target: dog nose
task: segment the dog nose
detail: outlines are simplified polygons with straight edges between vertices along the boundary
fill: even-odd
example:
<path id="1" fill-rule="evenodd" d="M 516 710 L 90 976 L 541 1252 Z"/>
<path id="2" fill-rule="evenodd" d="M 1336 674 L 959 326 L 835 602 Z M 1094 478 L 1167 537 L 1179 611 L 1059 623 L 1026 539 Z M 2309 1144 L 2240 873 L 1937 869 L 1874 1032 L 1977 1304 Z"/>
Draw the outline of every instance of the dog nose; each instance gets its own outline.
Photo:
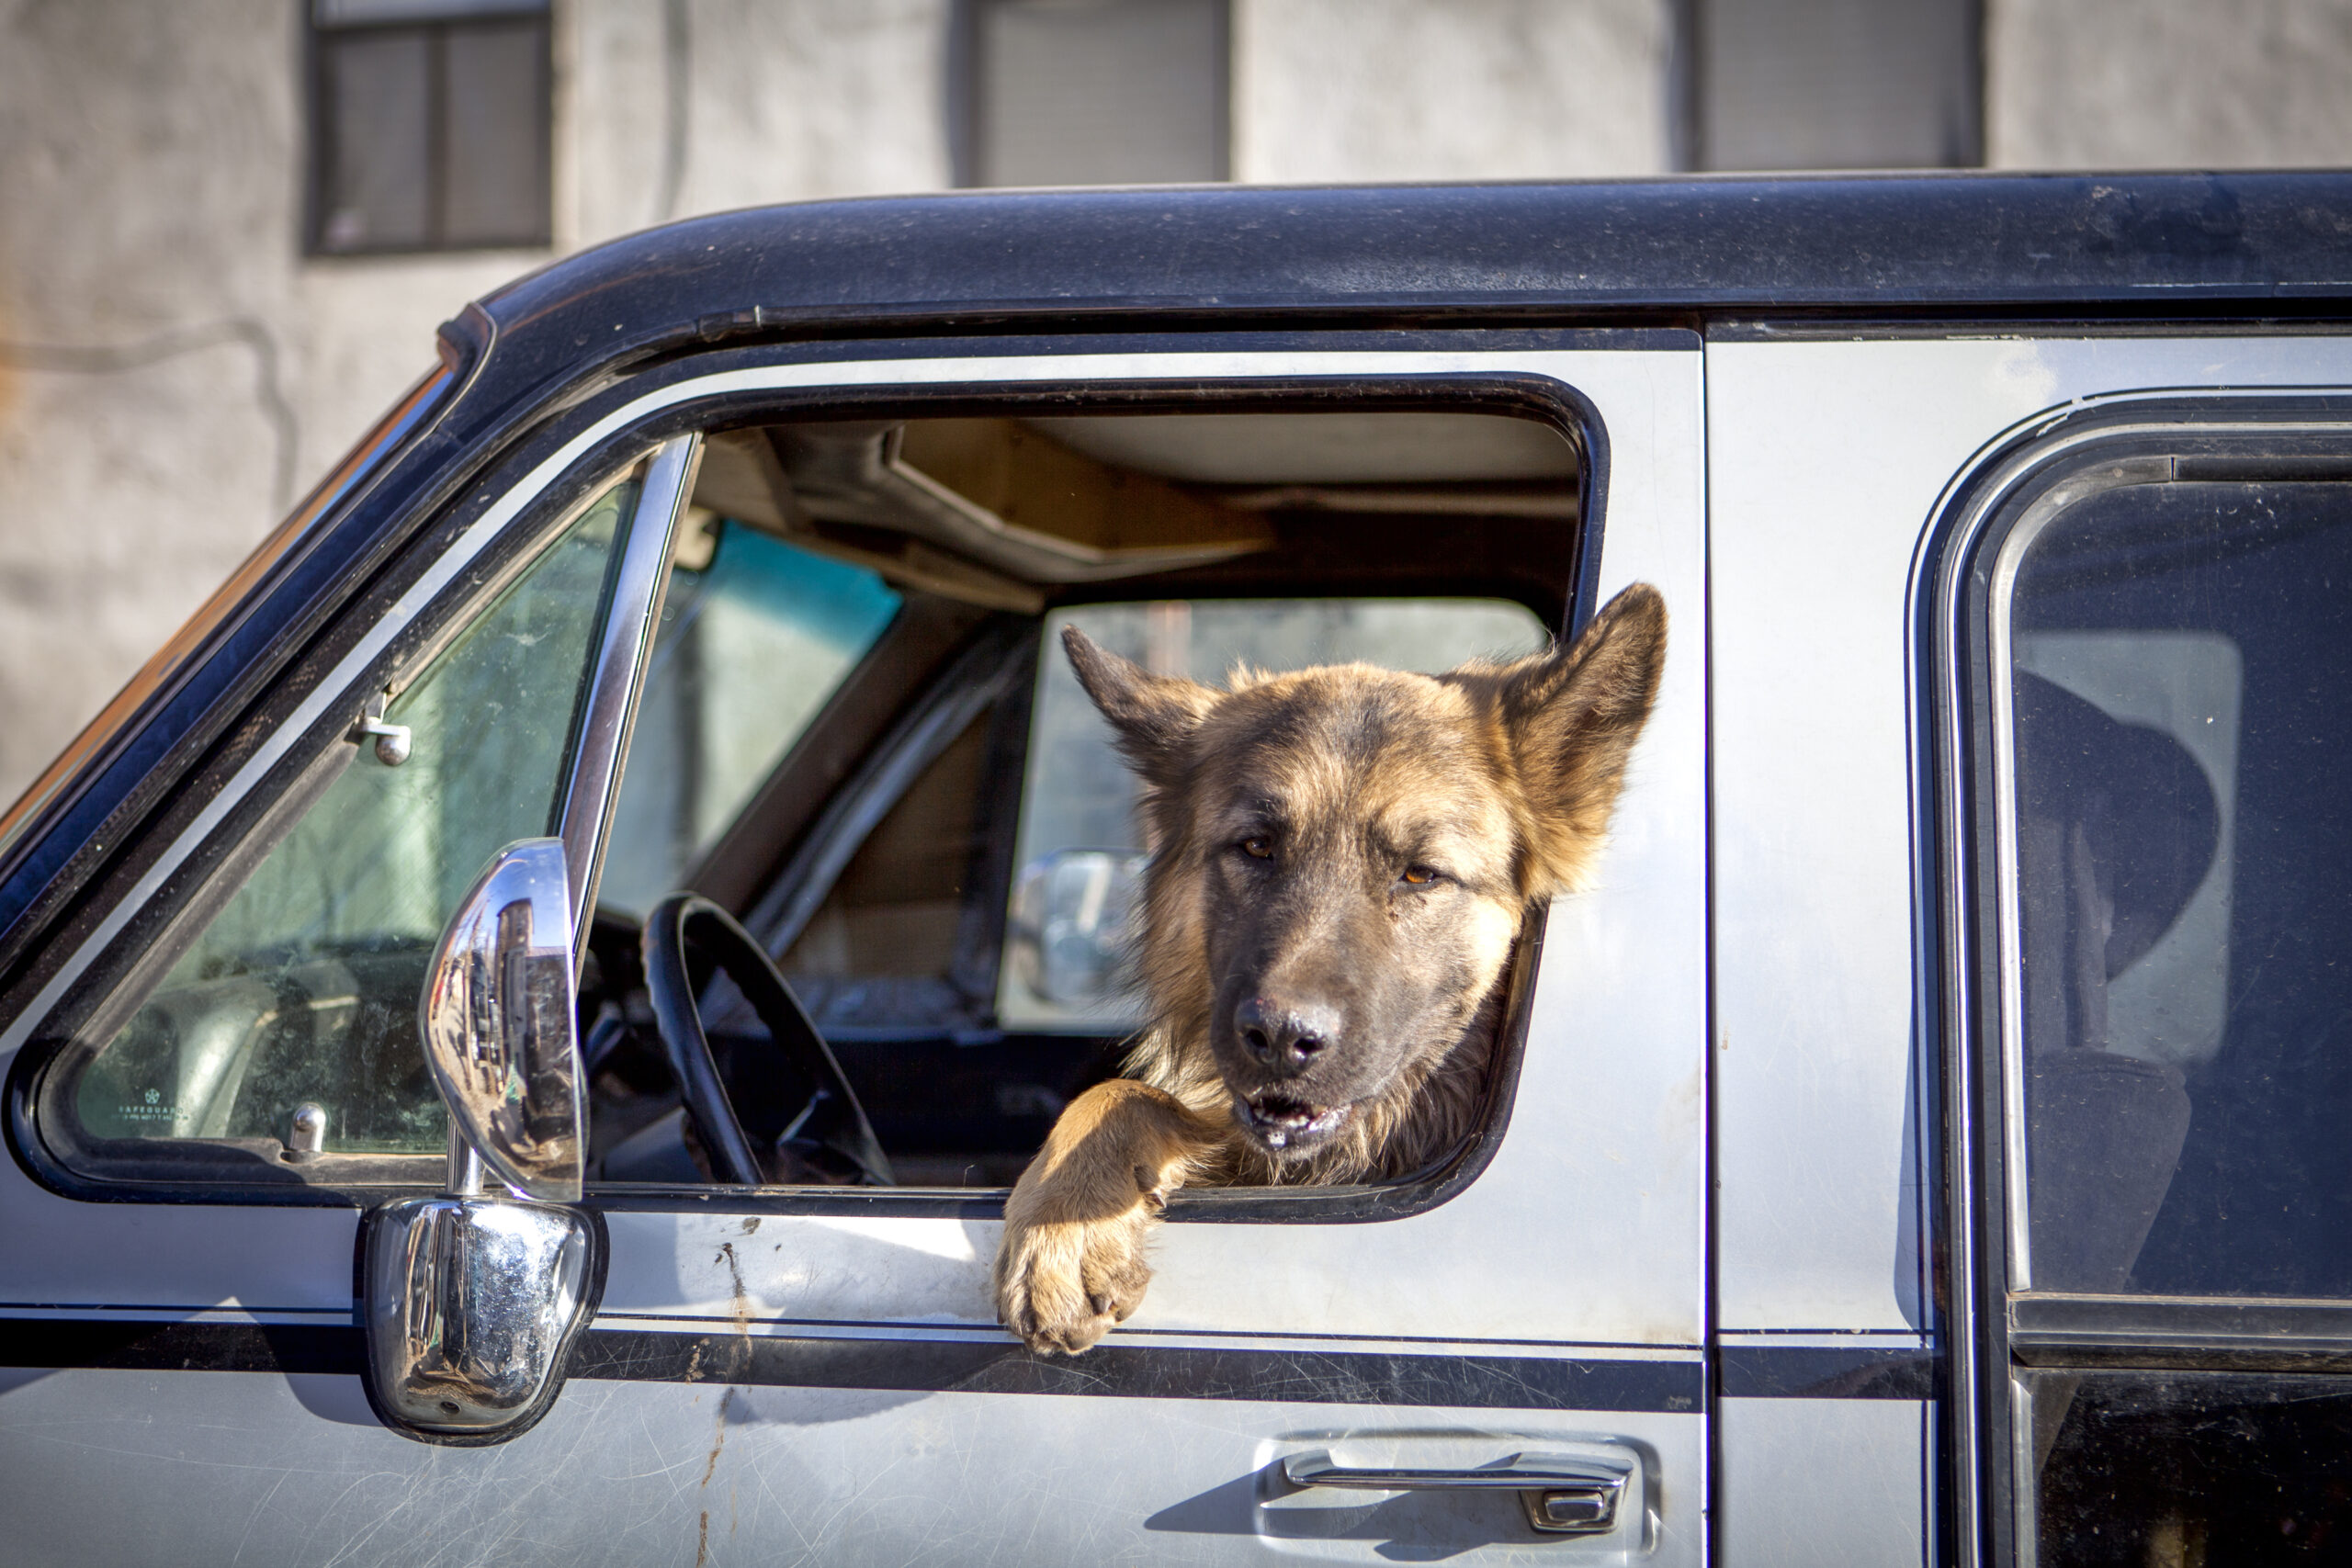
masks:
<path id="1" fill-rule="evenodd" d="M 1288 1003 L 1256 996 L 1240 1003 L 1234 1022 L 1243 1046 L 1259 1064 L 1283 1077 L 1302 1073 L 1336 1036 L 1338 1022 L 1336 1012 L 1328 1007 Z"/>

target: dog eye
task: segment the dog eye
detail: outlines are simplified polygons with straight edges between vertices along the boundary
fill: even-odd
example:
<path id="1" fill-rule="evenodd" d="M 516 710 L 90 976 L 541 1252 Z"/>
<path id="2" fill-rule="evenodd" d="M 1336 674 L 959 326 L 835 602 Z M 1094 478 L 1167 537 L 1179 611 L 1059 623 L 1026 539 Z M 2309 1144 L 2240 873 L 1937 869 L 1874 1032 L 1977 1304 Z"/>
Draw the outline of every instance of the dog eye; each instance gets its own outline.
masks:
<path id="1" fill-rule="evenodd" d="M 1254 858 L 1267 860 L 1273 858 L 1274 850 L 1272 839 L 1264 835 L 1255 835 L 1242 840 L 1239 846 L 1244 852 Z"/>
<path id="2" fill-rule="evenodd" d="M 1431 867 L 1418 864 L 1407 867 L 1403 874 L 1403 880 L 1411 885 L 1419 886 L 1430 884 L 1438 879 L 1440 873 Z"/>

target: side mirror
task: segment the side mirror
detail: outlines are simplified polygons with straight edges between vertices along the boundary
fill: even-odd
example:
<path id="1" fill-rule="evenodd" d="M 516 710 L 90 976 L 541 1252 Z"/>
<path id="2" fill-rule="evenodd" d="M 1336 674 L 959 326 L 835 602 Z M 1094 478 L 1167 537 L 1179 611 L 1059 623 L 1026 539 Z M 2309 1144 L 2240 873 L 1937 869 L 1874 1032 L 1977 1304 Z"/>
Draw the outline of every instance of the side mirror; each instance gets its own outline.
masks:
<path id="1" fill-rule="evenodd" d="M 496 855 L 461 903 L 437 947 L 419 1007 L 425 1057 L 458 1130 L 498 1179 L 530 1198 L 561 1204 L 579 1201 L 584 1168 L 585 1113 L 576 1023 L 573 936 L 564 852 L 560 839 L 522 840 Z"/>
<path id="2" fill-rule="evenodd" d="M 364 1223 L 362 1270 L 369 1395 L 379 1414 L 394 1427 L 433 1441 L 497 1443 L 526 1430 L 553 1402 L 571 1346 L 586 1317 L 598 1235 L 585 1214 L 569 1206 L 582 1191 L 585 1122 L 574 1007 L 572 924 L 563 846 L 555 838 L 522 840 L 497 854 L 465 897 L 437 947 L 419 1006 L 424 1055 L 453 1121 L 448 1193 L 391 1202 L 371 1211 Z M 483 1168 L 518 1197 L 484 1193 Z"/>
<path id="3" fill-rule="evenodd" d="M 1148 856 L 1131 852 L 1067 848 L 1038 859 L 1023 870 L 1014 893 L 1008 934 L 1014 967 L 1023 984 L 1040 998 L 1066 1008 L 1091 1008 L 1118 1002 L 1133 987 L 1128 963 L 1128 926 Z"/>

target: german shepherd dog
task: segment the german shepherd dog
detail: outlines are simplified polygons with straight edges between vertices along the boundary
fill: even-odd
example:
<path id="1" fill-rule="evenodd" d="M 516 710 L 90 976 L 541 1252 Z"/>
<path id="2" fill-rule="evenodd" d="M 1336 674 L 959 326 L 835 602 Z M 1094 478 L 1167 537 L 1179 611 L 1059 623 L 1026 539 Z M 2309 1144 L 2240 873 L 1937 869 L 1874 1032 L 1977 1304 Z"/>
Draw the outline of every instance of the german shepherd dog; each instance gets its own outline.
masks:
<path id="1" fill-rule="evenodd" d="M 1444 1154 L 1470 1132 L 1497 1043 L 1509 953 L 1530 907 L 1588 884 L 1634 746 L 1655 702 L 1664 660 L 1667 612 L 1657 590 L 1637 583 L 1612 599 L 1575 642 L 1504 665 L 1477 661 L 1436 678 L 1351 663 L 1270 676 L 1238 671 L 1224 690 L 1143 671 L 1068 628 L 1066 652 L 1143 786 L 1141 811 L 1148 846 L 1137 953 L 1149 1019 L 1120 1078 L 1091 1088 L 1068 1106 L 1011 1195 L 994 1276 L 1000 1321 L 1036 1351 L 1082 1352 L 1137 1307 L 1150 1278 L 1144 1247 L 1170 1193 L 1183 1185 L 1339 1183 L 1401 1178 Z"/>

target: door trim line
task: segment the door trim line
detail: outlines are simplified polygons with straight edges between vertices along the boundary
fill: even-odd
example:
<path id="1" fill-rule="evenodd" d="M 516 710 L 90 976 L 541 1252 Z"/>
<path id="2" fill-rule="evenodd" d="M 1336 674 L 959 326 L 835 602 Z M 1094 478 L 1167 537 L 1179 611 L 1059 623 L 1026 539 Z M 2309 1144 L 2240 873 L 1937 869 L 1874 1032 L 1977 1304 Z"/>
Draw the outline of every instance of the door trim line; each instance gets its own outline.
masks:
<path id="1" fill-rule="evenodd" d="M 932 1393 L 1034 1394 L 1266 1403 L 1697 1415 L 1703 1411 L 1707 1370 L 1702 1360 L 1216 1347 L 1102 1344 L 1079 1357 L 1039 1356 L 1004 1335 L 920 1339 L 592 1327 L 580 1337 L 566 1371 L 567 1380 L 717 1384 Z M 363 1331 L 350 1324 L 74 1319 L 11 1319 L 0 1363 L 28 1369 L 360 1375 L 367 1354 Z"/>

